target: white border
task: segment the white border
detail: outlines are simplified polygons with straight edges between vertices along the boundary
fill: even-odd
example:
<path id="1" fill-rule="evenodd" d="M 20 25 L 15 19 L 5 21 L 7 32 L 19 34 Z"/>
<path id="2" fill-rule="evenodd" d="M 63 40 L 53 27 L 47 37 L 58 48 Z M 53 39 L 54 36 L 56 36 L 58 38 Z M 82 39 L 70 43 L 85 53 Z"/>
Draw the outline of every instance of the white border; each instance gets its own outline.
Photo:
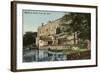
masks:
<path id="1" fill-rule="evenodd" d="M 96 42 L 95 44 L 96 40 L 96 35 L 95 37 L 96 33 L 95 33 L 96 31 L 96 9 L 94 8 L 90 8 L 74 7 L 69 7 L 65 6 L 67 7 L 61 6 L 51 6 L 47 5 L 49 6 L 45 5 L 47 6 L 42 5 L 38 5 L 22 4 L 17 4 L 17 69 L 30 69 L 35 68 L 33 69 L 38 68 L 46 68 L 57 67 L 76 66 L 91 65 L 95 65 L 96 61 L 95 63 L 96 59 Z M 66 61 L 61 61 L 57 62 L 59 61 L 55 62 L 57 61 L 53 62 L 40 62 L 24 63 L 22 61 L 22 9 L 35 10 L 44 10 L 55 11 L 59 11 L 74 12 L 78 12 L 91 13 L 91 45 L 92 43 L 91 48 L 91 59 L 89 60 L 82 60 Z"/>

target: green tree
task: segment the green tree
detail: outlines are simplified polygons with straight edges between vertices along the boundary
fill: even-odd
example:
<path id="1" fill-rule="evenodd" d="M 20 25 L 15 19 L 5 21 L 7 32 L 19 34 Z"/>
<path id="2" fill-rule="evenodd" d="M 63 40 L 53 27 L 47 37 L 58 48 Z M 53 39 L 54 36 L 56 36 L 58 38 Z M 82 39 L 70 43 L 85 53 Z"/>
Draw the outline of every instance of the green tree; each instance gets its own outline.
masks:
<path id="1" fill-rule="evenodd" d="M 80 39 L 79 38 L 83 40 L 87 40 L 86 39 L 90 40 L 91 38 L 90 37 L 91 31 L 90 33 L 91 29 L 90 26 L 91 28 L 91 22 L 90 24 L 91 20 L 90 17 L 91 19 L 91 15 L 88 13 L 68 13 L 70 14 L 65 14 L 62 18 L 61 20 L 64 24 L 67 30 L 65 31 L 68 32 L 66 31 L 71 32 L 74 34 L 74 42 L 76 45 L 76 40 Z M 71 21 L 71 23 L 68 23 L 68 21 Z M 68 27 L 69 27 L 69 28 L 68 29 Z M 77 38 L 76 39 L 76 37 L 77 37 Z"/>
<path id="2" fill-rule="evenodd" d="M 36 42 L 36 38 L 37 34 L 36 32 L 26 32 L 23 37 L 23 46 L 27 46 L 32 44 Z"/>

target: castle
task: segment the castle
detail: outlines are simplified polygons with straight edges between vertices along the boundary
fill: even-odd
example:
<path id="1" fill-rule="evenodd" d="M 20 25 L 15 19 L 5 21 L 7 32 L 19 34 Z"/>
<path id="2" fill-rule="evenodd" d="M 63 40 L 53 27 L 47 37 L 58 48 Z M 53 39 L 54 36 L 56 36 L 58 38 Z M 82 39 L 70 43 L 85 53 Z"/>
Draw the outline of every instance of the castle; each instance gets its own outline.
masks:
<path id="1" fill-rule="evenodd" d="M 59 21 L 62 19 L 58 19 L 54 21 L 50 21 L 46 24 L 41 23 L 43 24 L 38 28 L 36 40 L 36 45 L 40 48 L 38 49 L 42 49 L 43 47 L 43 49 L 47 48 L 54 49 L 64 49 L 68 48 L 68 45 L 73 44 L 74 44 L 74 39 L 73 41 L 74 38 L 71 34 L 70 36 L 66 34 L 68 34 L 68 33 L 64 31 L 68 28 L 66 27 L 63 25 L 62 26 L 63 22 Z M 66 24 L 70 24 L 71 22 L 71 20 L 66 23 Z"/>

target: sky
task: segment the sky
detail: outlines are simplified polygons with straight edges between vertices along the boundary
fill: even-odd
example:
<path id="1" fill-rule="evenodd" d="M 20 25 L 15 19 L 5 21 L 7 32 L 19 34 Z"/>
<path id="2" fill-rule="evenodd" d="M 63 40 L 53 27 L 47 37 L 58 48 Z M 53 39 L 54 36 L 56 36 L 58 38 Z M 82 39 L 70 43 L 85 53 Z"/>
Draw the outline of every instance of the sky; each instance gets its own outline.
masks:
<path id="1" fill-rule="evenodd" d="M 37 32 L 38 27 L 42 25 L 43 22 L 45 24 L 49 21 L 53 21 L 58 19 L 62 17 L 63 15 L 64 17 L 65 12 L 51 11 L 42 11 L 44 10 L 41 11 L 37 10 L 39 11 L 35 10 L 23 10 L 23 15 L 22 13 L 23 17 L 22 15 L 23 19 L 22 17 L 23 23 L 22 22 L 23 26 L 23 33 L 31 31 L 32 32 Z"/>

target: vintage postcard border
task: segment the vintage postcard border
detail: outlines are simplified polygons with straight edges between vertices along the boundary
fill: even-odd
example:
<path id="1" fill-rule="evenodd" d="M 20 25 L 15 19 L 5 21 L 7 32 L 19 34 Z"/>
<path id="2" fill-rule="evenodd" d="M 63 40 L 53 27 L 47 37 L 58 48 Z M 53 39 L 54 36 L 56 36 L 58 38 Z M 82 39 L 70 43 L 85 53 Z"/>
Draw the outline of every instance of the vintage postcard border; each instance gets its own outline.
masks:
<path id="1" fill-rule="evenodd" d="M 94 67 L 97 66 L 98 62 L 98 58 L 97 60 L 98 55 L 97 54 L 98 54 L 97 51 L 98 53 L 97 45 L 98 47 L 97 42 L 98 39 L 97 34 L 98 36 L 97 27 L 98 18 L 97 20 L 98 16 L 97 18 L 98 14 L 97 16 L 98 13 L 97 12 L 97 9 L 98 11 L 97 6 L 82 5 L 78 5 L 68 4 L 62 4 L 52 3 L 48 3 L 34 2 L 30 2 L 16 1 L 12 1 L 11 4 L 11 71 L 17 72 L 15 71 L 19 72 L 18 71 L 31 71 L 35 70 L 33 71 L 38 70 L 44 70 L 59 69 L 74 68 L 90 67 Z M 74 7 L 74 6 L 77 7 L 92 8 L 96 8 L 96 63 L 95 65 L 90 65 L 80 66 L 76 66 L 62 67 L 58 67 L 54 68 L 56 67 L 48 68 L 35 69 L 31 68 L 33 69 L 17 69 L 19 70 L 15 69 L 17 68 L 17 61 L 16 63 L 17 59 L 16 56 L 17 58 L 17 50 L 16 46 L 17 48 L 16 44 L 17 40 L 16 41 L 17 35 L 17 30 L 16 25 L 17 27 L 16 23 L 17 25 L 17 17 L 16 19 L 17 15 L 16 16 L 17 13 L 16 8 L 17 4 L 20 4 L 18 3 L 23 4 L 29 4 L 44 5 L 59 6 L 67 6 L 71 7 L 69 6 Z"/>

